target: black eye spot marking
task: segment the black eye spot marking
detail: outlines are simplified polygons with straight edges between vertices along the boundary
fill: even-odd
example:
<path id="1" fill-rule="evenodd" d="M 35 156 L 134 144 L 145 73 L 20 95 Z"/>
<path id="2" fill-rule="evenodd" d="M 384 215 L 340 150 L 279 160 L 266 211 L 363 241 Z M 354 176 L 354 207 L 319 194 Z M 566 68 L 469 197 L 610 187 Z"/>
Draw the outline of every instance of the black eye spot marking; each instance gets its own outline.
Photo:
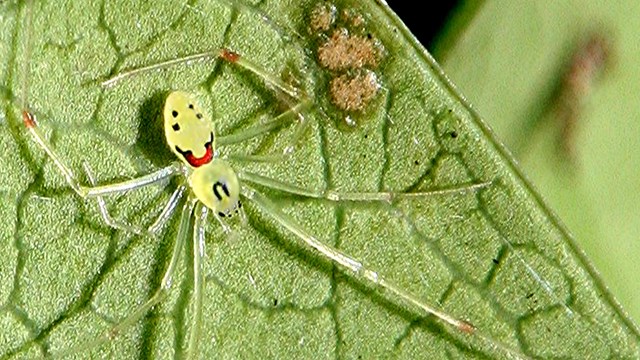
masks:
<path id="1" fill-rule="evenodd" d="M 189 109 L 194 109 L 194 105 L 192 104 L 190 104 L 188 105 Z"/>
<path id="2" fill-rule="evenodd" d="M 178 123 L 176 123 L 172 125 L 172 129 L 175 131 L 179 131 L 180 129 L 180 127 Z"/>
<path id="3" fill-rule="evenodd" d="M 178 115 L 178 112 L 175 110 L 172 111 L 172 115 L 175 119 Z"/>
<path id="4" fill-rule="evenodd" d="M 204 116 L 200 113 L 197 113 L 196 116 L 198 119 L 202 119 L 203 117 Z"/>
<path id="5" fill-rule="evenodd" d="M 227 216 L 222 212 L 219 212 L 218 215 L 223 218 Z"/>

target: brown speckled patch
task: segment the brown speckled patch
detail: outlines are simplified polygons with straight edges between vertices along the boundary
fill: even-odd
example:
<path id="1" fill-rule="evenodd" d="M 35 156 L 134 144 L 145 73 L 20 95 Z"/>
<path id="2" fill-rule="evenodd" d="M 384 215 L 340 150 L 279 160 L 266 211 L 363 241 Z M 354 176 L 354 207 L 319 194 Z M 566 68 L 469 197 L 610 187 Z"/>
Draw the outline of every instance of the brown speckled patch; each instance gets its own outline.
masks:
<path id="1" fill-rule="evenodd" d="M 310 22 L 308 30 L 317 40 L 315 51 L 319 66 L 326 71 L 326 89 L 329 95 L 329 102 L 334 108 L 331 112 L 338 119 L 338 126 L 352 128 L 358 125 L 357 119 L 363 117 L 381 88 L 380 77 L 376 72 L 385 54 L 383 45 L 376 37 L 373 29 L 368 28 L 367 18 L 355 8 L 340 9 L 332 3 L 323 2 L 316 5 L 310 12 Z"/>
<path id="2" fill-rule="evenodd" d="M 361 68 L 365 67 L 376 68 L 378 61 L 378 52 L 372 40 L 363 36 L 356 36 L 349 34 L 348 29 L 341 28 L 334 31 L 331 37 L 317 49 L 318 59 L 321 66 L 332 71 L 336 71 Z"/>
<path id="3" fill-rule="evenodd" d="M 319 4 L 311 11 L 310 20 L 310 31 L 314 33 L 319 32 L 323 32 L 328 31 L 333 24 L 335 20 L 336 12 L 335 6 L 327 4 Z"/>
<path id="4" fill-rule="evenodd" d="M 350 75 L 346 74 L 335 77 L 330 81 L 330 93 L 332 101 L 337 107 L 346 111 L 362 111 L 365 107 L 376 95 L 379 87 L 375 73 L 371 71 L 365 71 L 355 75 Z"/>

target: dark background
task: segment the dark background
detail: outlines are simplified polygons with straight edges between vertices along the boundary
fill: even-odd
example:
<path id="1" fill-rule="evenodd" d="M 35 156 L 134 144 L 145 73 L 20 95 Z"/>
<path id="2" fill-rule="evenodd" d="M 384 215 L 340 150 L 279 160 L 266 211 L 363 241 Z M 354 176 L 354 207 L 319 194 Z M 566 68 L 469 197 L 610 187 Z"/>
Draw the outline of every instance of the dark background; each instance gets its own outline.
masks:
<path id="1" fill-rule="evenodd" d="M 425 6 L 416 6 L 414 1 L 400 0 L 386 0 L 390 7 L 400 18 L 427 49 L 431 51 L 433 48 L 434 42 L 446 23 L 460 2 L 461 1 L 443 1 L 436 5 L 432 4 L 425 5 L 429 10 L 423 10 Z"/>

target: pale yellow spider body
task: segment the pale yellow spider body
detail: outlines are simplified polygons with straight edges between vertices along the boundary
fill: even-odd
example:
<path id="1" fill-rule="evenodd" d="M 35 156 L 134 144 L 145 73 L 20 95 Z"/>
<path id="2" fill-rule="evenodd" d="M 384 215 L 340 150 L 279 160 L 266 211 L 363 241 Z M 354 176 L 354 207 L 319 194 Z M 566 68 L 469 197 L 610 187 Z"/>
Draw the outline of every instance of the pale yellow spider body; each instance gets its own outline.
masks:
<path id="1" fill-rule="evenodd" d="M 164 119 L 164 127 L 166 140 L 171 150 L 179 159 L 192 168 L 196 168 L 210 162 L 213 157 L 213 149 L 215 149 L 214 126 L 209 117 L 205 115 L 191 94 L 181 91 L 174 91 L 169 94 L 166 99 L 163 113 Z"/>
<path id="2" fill-rule="evenodd" d="M 164 127 L 167 144 L 177 157 L 189 167 L 188 182 L 196 197 L 206 206 L 211 209 L 220 217 L 231 217 L 234 213 L 238 213 L 241 206 L 239 199 L 240 195 L 240 185 L 236 174 L 230 166 L 223 160 L 214 158 L 215 140 L 214 126 L 209 117 L 204 114 L 193 95 L 180 91 L 173 91 L 167 97 L 164 107 Z"/>

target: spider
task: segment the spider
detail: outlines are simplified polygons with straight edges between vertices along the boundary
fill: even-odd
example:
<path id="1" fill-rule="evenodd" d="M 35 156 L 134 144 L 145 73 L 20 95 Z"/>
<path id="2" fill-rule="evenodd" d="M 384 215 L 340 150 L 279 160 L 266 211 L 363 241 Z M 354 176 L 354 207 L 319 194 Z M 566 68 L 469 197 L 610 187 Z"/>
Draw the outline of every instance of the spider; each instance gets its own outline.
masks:
<path id="1" fill-rule="evenodd" d="M 437 309 L 347 254 L 321 241 L 259 191 L 255 185 L 302 197 L 321 199 L 333 202 L 392 202 L 399 198 L 432 196 L 434 192 L 357 192 L 315 191 L 242 169 L 235 169 L 216 152 L 216 142 L 227 144 L 245 140 L 270 131 L 288 121 L 291 116 L 303 119 L 303 111 L 308 102 L 301 90 L 290 86 L 257 65 L 226 49 L 215 52 L 196 55 L 201 57 L 216 54 L 223 60 L 248 70 L 267 83 L 295 98 L 299 102 L 271 121 L 225 137 L 218 137 L 213 123 L 194 95 L 183 91 L 172 91 L 166 98 L 163 109 L 164 133 L 167 145 L 179 160 L 150 174 L 117 183 L 97 185 L 89 166 L 84 162 L 84 169 L 90 184 L 84 186 L 39 129 L 34 113 L 27 110 L 22 110 L 23 122 L 34 141 L 47 153 L 69 185 L 81 198 L 96 198 L 103 219 L 110 226 L 137 234 L 156 236 L 183 202 L 180 212 L 179 226 L 169 263 L 165 271 L 158 289 L 145 303 L 134 310 L 128 316 L 96 338 L 54 355 L 60 356 L 79 352 L 109 341 L 140 320 L 145 314 L 166 297 L 171 287 L 178 260 L 187 240 L 190 224 L 193 217 L 193 314 L 186 354 L 187 359 L 197 354 L 201 328 L 204 279 L 202 265 L 205 246 L 205 224 L 212 216 L 227 234 L 233 233 L 228 220 L 238 217 L 243 225 L 247 224 L 243 203 L 250 202 L 298 238 L 311 250 L 328 259 L 344 271 L 363 282 L 395 296 L 427 316 L 431 316 L 466 334 L 477 333 L 476 328 L 469 322 L 455 318 Z M 172 177 L 181 177 L 179 184 L 155 222 L 145 229 L 115 220 L 108 213 L 103 196 L 118 194 L 164 182 Z M 161 68 L 179 62 L 173 61 L 123 73 L 105 84 L 110 85 L 122 78 L 144 71 Z M 301 119 L 289 144 L 295 145 L 304 126 Z M 453 191 L 473 191 L 488 184 L 477 184 Z M 434 193 L 448 192 L 452 190 L 442 190 Z M 179 61 L 188 61 L 191 57 Z"/>

